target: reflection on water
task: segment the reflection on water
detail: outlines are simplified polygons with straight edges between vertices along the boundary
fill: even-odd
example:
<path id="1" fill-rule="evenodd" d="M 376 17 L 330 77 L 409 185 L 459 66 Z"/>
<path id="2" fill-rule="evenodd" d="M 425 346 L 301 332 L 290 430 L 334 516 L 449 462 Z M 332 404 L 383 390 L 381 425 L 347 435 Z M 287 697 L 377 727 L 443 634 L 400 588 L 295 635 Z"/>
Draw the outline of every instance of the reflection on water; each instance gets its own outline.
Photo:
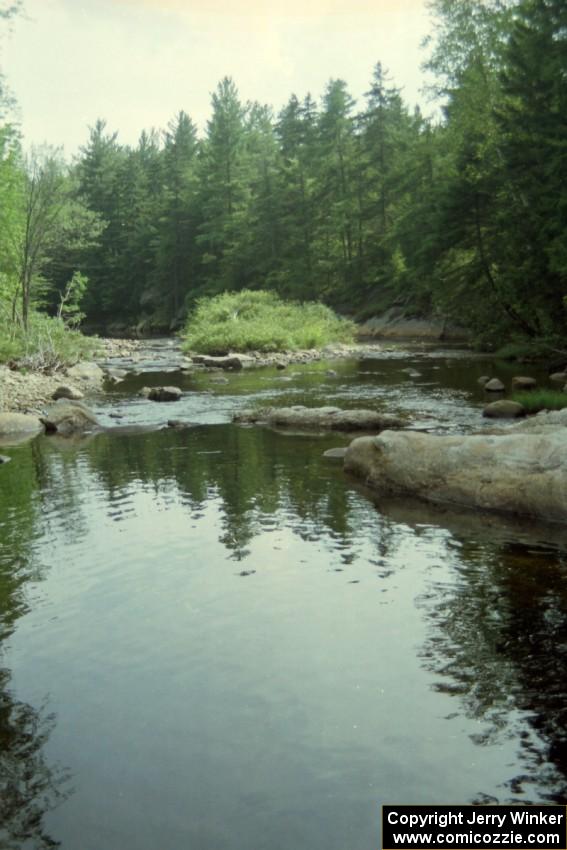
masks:
<path id="1" fill-rule="evenodd" d="M 0 669 L 0 846 L 5 850 L 16 850 L 23 847 L 44 848 L 59 846 L 44 829 L 45 814 L 68 797 L 68 775 L 64 770 L 51 767 L 44 756 L 43 750 L 57 719 L 42 706 L 38 709 L 12 698 L 9 688 L 10 673 Z"/>
<path id="2" fill-rule="evenodd" d="M 218 425 L 119 437 L 104 435 L 76 444 L 42 438 L 8 451 L 14 459 L 0 474 L 0 632 L 4 646 L 0 704 L 0 784 L 7 846 L 124 850 L 240 848 L 366 850 L 377 846 L 380 802 L 565 801 L 567 768 L 565 708 L 566 535 L 562 532 L 402 502 L 376 502 L 321 454 L 341 437 L 291 437 L 264 430 Z"/>

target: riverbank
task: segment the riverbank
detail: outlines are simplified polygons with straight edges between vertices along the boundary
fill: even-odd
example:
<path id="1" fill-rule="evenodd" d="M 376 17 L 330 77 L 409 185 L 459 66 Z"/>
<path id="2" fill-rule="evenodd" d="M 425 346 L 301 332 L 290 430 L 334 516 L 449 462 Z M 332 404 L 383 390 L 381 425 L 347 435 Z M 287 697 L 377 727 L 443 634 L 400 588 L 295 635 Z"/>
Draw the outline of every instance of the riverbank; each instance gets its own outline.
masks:
<path id="1" fill-rule="evenodd" d="M 58 388 L 64 385 L 75 392 L 86 396 L 102 389 L 103 374 L 98 374 L 93 368 L 88 375 L 88 369 L 81 374 L 81 363 L 71 366 L 48 373 L 41 371 L 27 369 L 19 370 L 0 363 L 0 412 L 17 412 L 39 414 L 46 403 L 52 400 L 53 395 Z M 110 357 L 127 357 L 140 350 L 143 341 L 131 340 L 97 339 L 100 344 L 94 363 L 98 363 Z"/>

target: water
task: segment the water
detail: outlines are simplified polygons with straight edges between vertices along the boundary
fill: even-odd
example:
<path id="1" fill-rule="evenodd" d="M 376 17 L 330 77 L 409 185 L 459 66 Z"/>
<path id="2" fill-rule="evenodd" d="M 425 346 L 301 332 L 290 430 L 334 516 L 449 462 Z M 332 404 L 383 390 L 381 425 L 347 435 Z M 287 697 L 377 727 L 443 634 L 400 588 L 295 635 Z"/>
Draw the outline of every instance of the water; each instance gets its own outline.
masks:
<path id="1" fill-rule="evenodd" d="M 2 451 L 13 459 L 0 469 L 0 848 L 62 847 L 66 850 L 251 850 L 371 850 L 378 846 L 381 803 L 565 802 L 567 762 L 566 685 L 567 531 L 404 502 L 377 501 L 322 453 L 347 441 L 343 436 L 296 436 L 228 424 L 230 411 L 255 401 L 378 406 L 393 413 L 404 412 L 439 432 L 478 428 L 481 397 L 475 379 L 491 365 L 459 354 L 418 351 L 369 360 L 289 367 L 282 382 L 275 370 L 236 374 L 217 386 L 209 373 L 183 379 L 193 391 L 177 405 L 164 406 L 132 398 L 132 391 L 161 374 L 133 376 L 96 404 L 103 418 L 120 411 L 125 423 L 156 424 L 172 415 L 193 422 L 192 428 L 63 441 L 44 438 Z"/>

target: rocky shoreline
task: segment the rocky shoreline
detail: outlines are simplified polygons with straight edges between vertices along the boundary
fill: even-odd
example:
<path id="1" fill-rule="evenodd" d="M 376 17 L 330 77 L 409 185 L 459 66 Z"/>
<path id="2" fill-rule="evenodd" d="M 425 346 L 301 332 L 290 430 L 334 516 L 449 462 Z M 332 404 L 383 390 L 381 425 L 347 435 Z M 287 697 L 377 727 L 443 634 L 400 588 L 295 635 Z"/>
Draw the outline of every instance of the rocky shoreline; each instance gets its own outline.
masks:
<path id="1" fill-rule="evenodd" d="M 105 374 L 97 362 L 109 357 L 123 357 L 130 356 L 142 347 L 142 342 L 137 340 L 112 340 L 100 339 L 100 350 L 97 354 L 96 363 L 90 364 L 84 369 L 85 364 L 79 363 L 74 366 L 49 373 L 34 371 L 18 371 L 0 363 L 0 412 L 18 412 L 39 415 L 46 404 L 51 401 L 56 390 L 64 384 L 77 394 L 77 399 L 101 390 Z M 98 368 L 88 368 L 94 366 Z"/>

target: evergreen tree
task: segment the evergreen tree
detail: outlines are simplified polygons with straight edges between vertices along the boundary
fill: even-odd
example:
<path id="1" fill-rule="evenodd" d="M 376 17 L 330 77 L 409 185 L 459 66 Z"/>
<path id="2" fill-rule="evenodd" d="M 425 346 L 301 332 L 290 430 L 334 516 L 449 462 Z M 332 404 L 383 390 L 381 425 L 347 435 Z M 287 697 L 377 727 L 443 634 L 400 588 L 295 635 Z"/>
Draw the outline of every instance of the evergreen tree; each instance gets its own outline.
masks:
<path id="1" fill-rule="evenodd" d="M 508 277 L 515 294 L 518 310 L 535 335 L 564 330 L 565 322 L 562 300 L 567 291 L 567 135 L 567 6 L 557 0 L 524 0 L 517 9 L 505 56 L 505 66 L 501 78 L 505 97 L 497 113 L 503 135 L 502 148 L 505 174 L 510 186 L 508 210 L 501 220 L 507 232 L 505 259 Z"/>
<path id="2" fill-rule="evenodd" d="M 280 254 L 281 262 L 277 289 L 283 294 L 298 297 L 310 294 L 313 272 L 313 245 L 315 225 L 315 171 L 318 115 L 315 104 L 309 95 L 301 103 L 294 94 L 280 114 L 276 129 L 280 152 L 278 164 L 279 173 L 280 221 Z"/>
<path id="3" fill-rule="evenodd" d="M 313 280 L 316 293 L 328 298 L 345 292 L 352 281 L 356 246 L 355 242 L 357 201 L 355 187 L 355 169 L 354 160 L 356 147 L 353 111 L 354 103 L 343 80 L 332 80 L 327 86 L 318 125 L 317 197 L 316 240 L 317 263 L 314 269 Z"/>
<path id="4" fill-rule="evenodd" d="M 182 110 L 169 125 L 165 135 L 165 147 L 163 153 L 163 178 L 164 192 L 159 221 L 159 244 L 156 275 L 157 283 L 153 291 L 154 298 L 164 303 L 173 317 L 178 313 L 186 298 L 197 285 L 198 274 L 196 244 L 197 230 L 197 168 L 198 144 L 196 127 L 188 115 Z"/>
<path id="5" fill-rule="evenodd" d="M 219 84 L 212 97 L 212 116 L 208 123 L 200 161 L 199 176 L 199 196 L 200 220 L 198 242 L 201 249 L 202 285 L 205 291 L 211 292 L 241 288 L 244 283 L 238 258 L 238 244 L 243 232 L 247 198 L 247 189 L 245 181 L 246 158 L 245 149 L 245 126 L 246 108 L 241 104 L 234 82 L 226 76 Z"/>

